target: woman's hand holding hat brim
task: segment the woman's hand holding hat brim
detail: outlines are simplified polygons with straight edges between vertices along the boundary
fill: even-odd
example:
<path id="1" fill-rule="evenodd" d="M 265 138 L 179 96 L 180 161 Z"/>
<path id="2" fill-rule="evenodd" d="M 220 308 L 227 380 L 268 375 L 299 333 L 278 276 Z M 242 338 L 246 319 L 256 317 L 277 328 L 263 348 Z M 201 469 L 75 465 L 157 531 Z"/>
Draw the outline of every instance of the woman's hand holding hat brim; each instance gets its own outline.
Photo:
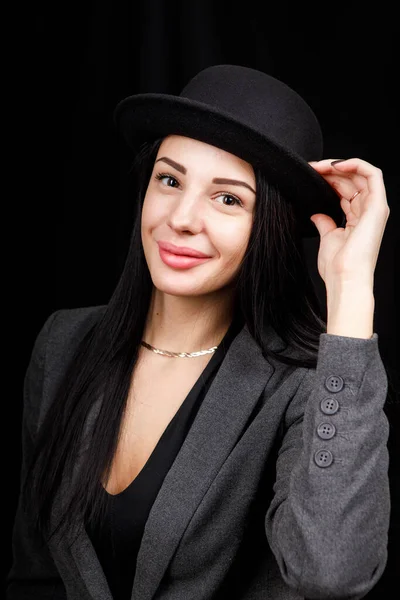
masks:
<path id="1" fill-rule="evenodd" d="M 327 159 L 308 163 L 336 190 L 341 200 L 339 200 L 346 222 L 344 227 L 338 227 L 330 216 L 320 213 L 312 215 L 311 220 L 317 228 L 320 235 L 320 244 L 318 258 L 318 270 L 325 283 L 338 280 L 372 284 L 374 272 L 387 220 L 390 214 L 382 172 L 380 169 L 365 161 L 357 158 L 349 159 Z"/>

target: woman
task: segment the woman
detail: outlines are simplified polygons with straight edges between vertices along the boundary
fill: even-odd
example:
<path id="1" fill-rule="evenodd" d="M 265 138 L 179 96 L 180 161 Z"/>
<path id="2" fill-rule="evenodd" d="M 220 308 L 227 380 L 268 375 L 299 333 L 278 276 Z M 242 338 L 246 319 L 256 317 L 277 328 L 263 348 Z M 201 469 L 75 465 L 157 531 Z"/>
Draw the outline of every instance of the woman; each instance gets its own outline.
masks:
<path id="1" fill-rule="evenodd" d="M 110 302 L 105 306 L 58 310 L 47 319 L 35 342 L 24 385 L 22 490 L 13 535 L 14 562 L 8 577 L 8 598 L 129 599 L 240 599 L 361 598 L 375 585 L 385 568 L 389 514 L 387 422 L 383 409 L 388 384 L 373 327 L 373 275 L 389 211 L 381 171 L 361 159 L 322 160 L 321 130 L 312 111 L 294 90 L 264 73 L 241 66 L 216 65 L 199 72 L 177 96 L 144 93 L 124 99 L 116 108 L 116 125 L 135 151 L 137 214 L 124 270 Z M 320 313 L 302 251 L 302 238 L 320 234 L 318 269 L 327 291 L 327 321 Z"/>

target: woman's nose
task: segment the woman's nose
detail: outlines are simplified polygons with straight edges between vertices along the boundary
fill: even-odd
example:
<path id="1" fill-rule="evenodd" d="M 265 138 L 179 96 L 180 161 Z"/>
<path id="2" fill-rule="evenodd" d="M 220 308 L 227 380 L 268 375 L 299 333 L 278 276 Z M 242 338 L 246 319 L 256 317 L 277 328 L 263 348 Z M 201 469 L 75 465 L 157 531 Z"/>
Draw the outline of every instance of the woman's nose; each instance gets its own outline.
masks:
<path id="1" fill-rule="evenodd" d="M 190 231 L 197 234 L 202 228 L 202 223 L 203 221 L 201 203 L 200 199 L 192 195 L 186 194 L 188 195 L 182 195 L 178 198 L 176 200 L 169 215 L 168 222 L 169 226 L 175 230 L 182 231 Z"/>

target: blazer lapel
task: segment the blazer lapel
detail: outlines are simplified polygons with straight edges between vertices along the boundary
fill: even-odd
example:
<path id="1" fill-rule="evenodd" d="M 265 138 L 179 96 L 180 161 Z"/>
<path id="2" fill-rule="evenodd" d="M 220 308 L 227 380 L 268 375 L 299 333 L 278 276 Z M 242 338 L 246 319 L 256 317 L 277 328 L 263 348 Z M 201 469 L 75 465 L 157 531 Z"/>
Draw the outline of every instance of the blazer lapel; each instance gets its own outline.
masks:
<path id="1" fill-rule="evenodd" d="M 162 578 L 187 526 L 208 488 L 233 448 L 261 394 L 273 372 L 273 368 L 262 356 L 261 350 L 245 326 L 233 341 L 206 396 L 203 401 L 186 438 L 173 464 L 165 478 L 150 512 L 144 531 L 137 559 L 137 564 L 131 600 L 151 600 L 154 596 Z M 280 340 L 273 335 L 271 347 L 277 348 Z"/>
<path id="2" fill-rule="evenodd" d="M 145 527 L 137 559 L 135 576 L 131 600 L 151 600 L 155 593 L 189 522 L 193 516 L 204 495 L 240 436 L 259 398 L 274 370 L 262 355 L 260 349 L 245 325 L 231 344 L 212 384 L 200 407 L 186 438 L 163 482 L 150 512 Z M 113 600 L 102 568 L 86 530 L 82 528 L 69 549 L 90 594 L 97 600 Z M 282 342 L 272 329 L 269 338 L 269 346 L 275 350 L 281 349 Z M 87 422 L 86 430 L 91 427 L 100 406 L 101 398 L 93 408 Z"/>

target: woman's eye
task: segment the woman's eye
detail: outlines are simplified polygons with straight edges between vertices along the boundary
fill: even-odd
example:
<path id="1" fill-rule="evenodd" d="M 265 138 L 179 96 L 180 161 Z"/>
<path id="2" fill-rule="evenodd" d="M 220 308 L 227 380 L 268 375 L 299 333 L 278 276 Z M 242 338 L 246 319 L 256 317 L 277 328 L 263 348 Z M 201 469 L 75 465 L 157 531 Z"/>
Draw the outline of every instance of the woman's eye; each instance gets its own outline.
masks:
<path id="1" fill-rule="evenodd" d="M 178 183 L 176 179 L 173 177 L 167 174 L 157 174 L 156 177 L 157 180 L 167 180 L 172 181 L 176 183 Z M 167 182 L 167 187 L 175 187 L 175 185 L 169 185 Z"/>
<path id="2" fill-rule="evenodd" d="M 226 206 L 232 206 L 235 204 L 241 206 L 242 204 L 240 200 L 234 196 L 227 194 L 222 194 L 217 198 L 226 198 L 230 199 L 230 202 L 229 203 L 221 202 Z"/>
<path id="3" fill-rule="evenodd" d="M 175 187 L 179 186 L 179 181 L 174 177 L 166 173 L 159 173 L 154 177 L 158 180 L 162 181 L 166 180 L 166 187 Z M 225 206 L 234 206 L 235 204 L 242 207 L 242 203 L 240 199 L 230 194 L 223 193 L 216 197 L 218 198 L 229 199 L 228 202 L 222 201 L 218 201 Z"/>

